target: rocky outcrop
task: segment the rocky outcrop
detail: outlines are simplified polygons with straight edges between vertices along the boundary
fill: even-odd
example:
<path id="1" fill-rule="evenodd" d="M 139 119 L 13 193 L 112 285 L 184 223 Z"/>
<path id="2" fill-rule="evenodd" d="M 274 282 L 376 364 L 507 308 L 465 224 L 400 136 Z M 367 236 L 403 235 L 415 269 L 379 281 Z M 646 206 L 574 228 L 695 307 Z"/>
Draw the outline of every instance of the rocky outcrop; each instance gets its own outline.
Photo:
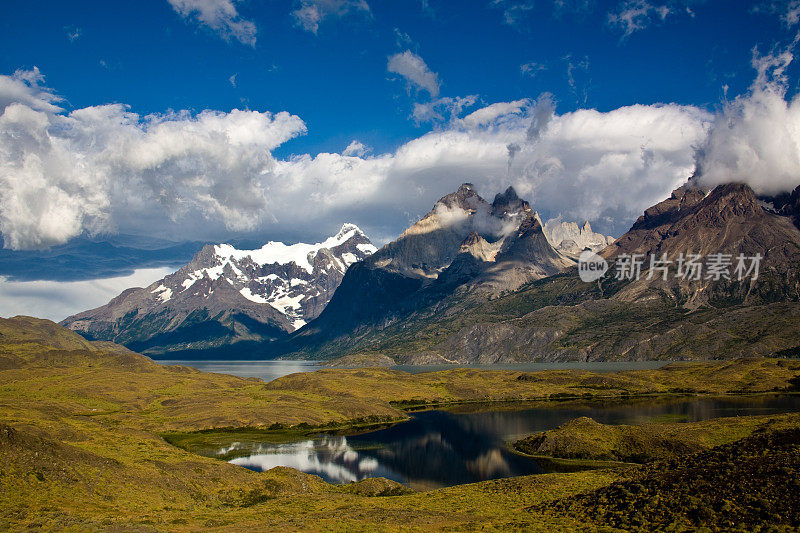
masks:
<path id="1" fill-rule="evenodd" d="M 581 228 L 575 222 L 565 222 L 554 218 L 545 223 L 543 230 L 552 246 L 563 255 L 575 259 L 586 249 L 598 252 L 614 242 L 614 238 L 597 233 L 592 230 L 590 223 L 587 220 Z"/>

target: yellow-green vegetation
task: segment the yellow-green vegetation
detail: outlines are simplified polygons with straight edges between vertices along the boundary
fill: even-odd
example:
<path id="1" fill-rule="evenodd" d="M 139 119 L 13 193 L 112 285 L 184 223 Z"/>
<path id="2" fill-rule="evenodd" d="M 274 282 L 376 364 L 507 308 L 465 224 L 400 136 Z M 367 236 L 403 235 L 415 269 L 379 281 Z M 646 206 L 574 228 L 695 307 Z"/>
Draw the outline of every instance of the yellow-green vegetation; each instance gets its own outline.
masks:
<path id="1" fill-rule="evenodd" d="M 398 364 L 392 358 L 380 353 L 356 353 L 329 360 L 322 363 L 324 366 L 337 367 L 371 367 L 392 366 Z"/>
<path id="2" fill-rule="evenodd" d="M 684 455 L 632 469 L 621 479 L 608 486 L 546 504 L 537 504 L 527 509 L 534 514 L 543 512 L 606 525 L 610 528 L 632 531 L 798 531 L 800 523 L 800 427 L 787 427 L 782 422 L 767 425 L 746 438 L 699 453 Z"/>
<path id="3" fill-rule="evenodd" d="M 413 375 L 384 369 L 324 370 L 315 373 L 293 375 L 268 383 L 176 366 L 165 367 L 114 345 L 91 343 L 47 321 L 18 317 L 0 321 L 0 490 L 0 529 L 88 530 L 95 529 L 195 531 L 199 529 L 312 530 L 474 529 L 591 530 L 603 526 L 589 513 L 549 512 L 550 504 L 568 497 L 601 489 L 622 478 L 620 472 L 608 470 L 523 477 L 413 493 L 388 480 L 369 480 L 347 486 L 330 486 L 318 478 L 285 468 L 258 473 L 186 451 L 167 442 L 164 435 L 176 442 L 212 428 L 243 432 L 271 430 L 286 437 L 317 427 L 341 431 L 356 425 L 405 419 L 404 406 L 434 405 L 443 402 L 584 397 L 614 397 L 684 393 L 752 393 L 787 389 L 800 370 L 800 362 L 769 359 L 670 365 L 661 369 L 610 374 L 564 371 L 526 373 L 503 371 L 454 370 Z"/>
<path id="4" fill-rule="evenodd" d="M 517 451 L 528 455 L 575 459 L 635 462 L 645 462 L 657 459 L 664 459 L 701 451 L 740 440 L 766 425 L 779 423 L 800 427 L 800 415 L 788 414 L 777 416 L 759 416 L 723 418 L 691 423 L 647 423 L 639 425 L 613 425 L 601 424 L 588 417 L 577 418 L 555 429 L 526 437 L 513 443 L 513 448 Z"/>

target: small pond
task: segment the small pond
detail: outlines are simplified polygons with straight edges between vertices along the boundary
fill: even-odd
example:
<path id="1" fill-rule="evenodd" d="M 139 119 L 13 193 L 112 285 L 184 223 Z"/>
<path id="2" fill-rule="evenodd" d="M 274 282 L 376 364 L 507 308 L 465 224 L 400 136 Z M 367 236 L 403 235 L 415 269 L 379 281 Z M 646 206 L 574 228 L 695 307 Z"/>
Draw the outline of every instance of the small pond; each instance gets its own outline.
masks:
<path id="1" fill-rule="evenodd" d="M 554 428 L 578 417 L 586 416 L 607 424 L 636 424 L 651 421 L 687 422 L 734 416 L 774 414 L 800 411 L 800 396 L 769 395 L 762 396 L 643 399 L 607 402 L 548 402 L 455 407 L 447 410 L 433 410 L 414 413 L 409 421 L 376 431 L 350 436 L 320 435 L 285 444 L 272 444 L 264 442 L 232 443 L 203 452 L 209 456 L 225 457 L 232 463 L 257 471 L 267 470 L 276 466 L 289 466 L 321 477 L 330 483 L 343 483 L 381 476 L 418 488 L 432 488 L 506 477 L 555 471 L 565 468 L 563 463 L 539 460 L 518 455 L 508 450 L 506 443 L 528 434 Z"/>

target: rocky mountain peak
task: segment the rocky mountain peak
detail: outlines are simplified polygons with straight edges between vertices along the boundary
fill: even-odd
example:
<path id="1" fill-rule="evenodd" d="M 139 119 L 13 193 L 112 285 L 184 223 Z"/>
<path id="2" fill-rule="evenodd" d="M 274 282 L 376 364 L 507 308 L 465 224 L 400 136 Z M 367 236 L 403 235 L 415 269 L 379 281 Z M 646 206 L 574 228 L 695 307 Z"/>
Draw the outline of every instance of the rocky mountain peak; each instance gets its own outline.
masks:
<path id="1" fill-rule="evenodd" d="M 437 203 L 451 209 L 458 208 L 468 211 L 474 211 L 483 206 L 489 205 L 475 190 L 471 183 L 463 183 L 456 191 L 441 198 Z"/>
<path id="2" fill-rule="evenodd" d="M 517 237 L 520 238 L 528 235 L 539 234 L 543 234 L 543 231 L 540 219 L 537 213 L 532 213 L 524 218 L 517 231 Z"/>
<path id="3" fill-rule="evenodd" d="M 724 255 L 735 261 L 740 256 L 747 258 L 760 257 L 759 269 L 762 275 L 757 281 L 723 280 L 704 277 L 689 279 L 676 277 L 641 279 L 630 284 L 615 297 L 622 300 L 636 300 L 655 287 L 671 295 L 687 309 L 695 309 L 716 300 L 748 302 L 760 298 L 768 299 L 779 293 L 786 298 L 797 298 L 799 295 L 795 278 L 800 259 L 800 233 L 789 218 L 772 213 L 764 209 L 749 186 L 737 182 L 718 186 L 706 195 L 697 189 L 685 186 L 676 190 L 670 198 L 647 210 L 627 233 L 602 253 L 611 262 L 622 256 L 639 254 L 646 259 L 653 256 L 675 262 L 683 254 L 695 254 L 704 262 L 710 257 Z M 765 278 L 764 287 L 758 288 Z"/>
<path id="4" fill-rule="evenodd" d="M 512 215 L 518 213 L 524 213 L 531 210 L 529 203 L 519 198 L 513 187 L 509 186 L 504 193 L 498 193 L 495 197 L 491 205 L 491 211 L 494 216 L 499 216 Z"/>
<path id="5" fill-rule="evenodd" d="M 366 237 L 362 230 L 355 224 L 351 223 L 344 223 L 339 231 L 333 238 L 334 240 L 343 242 L 349 238 L 356 236 Z"/>
<path id="6" fill-rule="evenodd" d="M 701 210 L 714 210 L 717 216 L 711 217 L 719 221 L 734 218 L 748 218 L 764 216 L 764 210 L 760 205 L 754 192 L 748 185 L 739 183 L 731 183 L 716 187 L 701 202 Z"/>

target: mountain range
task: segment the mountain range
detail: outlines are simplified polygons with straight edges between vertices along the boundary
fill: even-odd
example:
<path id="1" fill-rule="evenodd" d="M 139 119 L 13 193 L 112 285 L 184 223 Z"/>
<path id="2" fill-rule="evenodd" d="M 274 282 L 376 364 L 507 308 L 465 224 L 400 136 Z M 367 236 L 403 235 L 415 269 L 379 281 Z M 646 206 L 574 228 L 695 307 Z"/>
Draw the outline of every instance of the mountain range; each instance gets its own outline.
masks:
<path id="1" fill-rule="evenodd" d="M 745 185 L 729 184 L 707 191 L 691 181 L 648 210 L 617 240 L 592 231 L 591 226 L 553 220 L 543 225 L 537 213 L 510 187 L 487 203 L 468 182 L 436 202 L 431 211 L 391 242 L 376 251 L 358 229 L 347 225 L 326 245 L 292 245 L 307 255 L 264 267 L 289 246 L 270 243 L 260 251 L 238 251 L 226 246 L 205 247 L 188 266 L 145 289 L 127 291 L 103 308 L 71 317 L 63 323 L 88 337 L 113 341 L 153 354 L 199 349 L 226 349 L 231 343 L 251 349 L 244 357 L 334 359 L 377 363 L 510 362 L 520 361 L 698 359 L 800 354 L 800 241 L 798 193 L 760 199 Z M 665 274 L 647 261 L 655 257 L 676 271 L 691 254 L 705 260 L 717 254 L 729 260 L 729 275 L 688 277 Z M 599 253 L 608 263 L 607 273 L 589 284 L 578 277 L 578 257 L 586 248 Z M 738 257 L 759 258 L 759 271 L 740 280 L 731 273 Z M 621 258 L 641 257 L 640 274 L 630 279 L 619 275 Z M 209 342 L 210 324 L 221 331 Z M 174 313 L 176 295 L 183 313 Z"/>
<path id="2" fill-rule="evenodd" d="M 344 224 L 336 235 L 316 244 L 269 242 L 257 250 L 239 250 L 228 244 L 205 245 L 186 266 L 145 288 L 128 289 L 104 306 L 68 317 L 60 323 L 90 339 L 112 341 L 149 355 L 174 354 L 213 350 L 234 344 L 251 347 L 286 336 L 317 316 L 327 304 L 349 266 L 368 257 L 377 249 L 355 224 Z"/>
<path id="3" fill-rule="evenodd" d="M 380 250 L 368 260 L 351 268 L 331 302 L 319 318 L 291 337 L 286 351 L 294 356 L 323 358 L 354 357 L 361 361 L 390 361 L 406 363 L 554 361 L 583 360 L 710 359 L 755 356 L 800 354 L 800 233 L 789 201 L 780 206 L 770 199 L 759 199 L 746 185 L 728 184 L 707 192 L 690 182 L 664 201 L 646 210 L 627 233 L 600 252 L 610 264 L 605 276 L 592 283 L 582 282 L 575 267 L 554 262 L 551 249 L 535 238 L 536 217 L 531 215 L 503 246 L 506 256 L 496 255 L 496 263 L 481 262 L 474 253 L 470 262 L 462 252 L 433 282 L 421 283 L 408 275 L 389 274 L 371 266 L 389 250 Z M 705 259 L 719 253 L 733 262 L 738 256 L 761 257 L 759 274 L 739 280 L 730 272 L 728 277 L 685 279 L 675 276 L 650 275 L 646 261 L 637 280 L 617 276 L 619 258 L 632 255 L 669 261 L 676 270 L 682 255 L 694 254 Z M 536 265 L 546 265 L 539 274 L 521 278 L 498 274 L 508 272 L 508 249 L 519 250 Z M 350 292 L 360 282 L 370 282 L 396 291 L 370 291 L 374 302 L 348 306 L 355 299 Z M 452 288 L 436 291 L 447 284 L 448 274 L 461 261 L 476 266 Z M 517 283 L 493 284 L 494 291 L 481 290 L 494 275 Z"/>

